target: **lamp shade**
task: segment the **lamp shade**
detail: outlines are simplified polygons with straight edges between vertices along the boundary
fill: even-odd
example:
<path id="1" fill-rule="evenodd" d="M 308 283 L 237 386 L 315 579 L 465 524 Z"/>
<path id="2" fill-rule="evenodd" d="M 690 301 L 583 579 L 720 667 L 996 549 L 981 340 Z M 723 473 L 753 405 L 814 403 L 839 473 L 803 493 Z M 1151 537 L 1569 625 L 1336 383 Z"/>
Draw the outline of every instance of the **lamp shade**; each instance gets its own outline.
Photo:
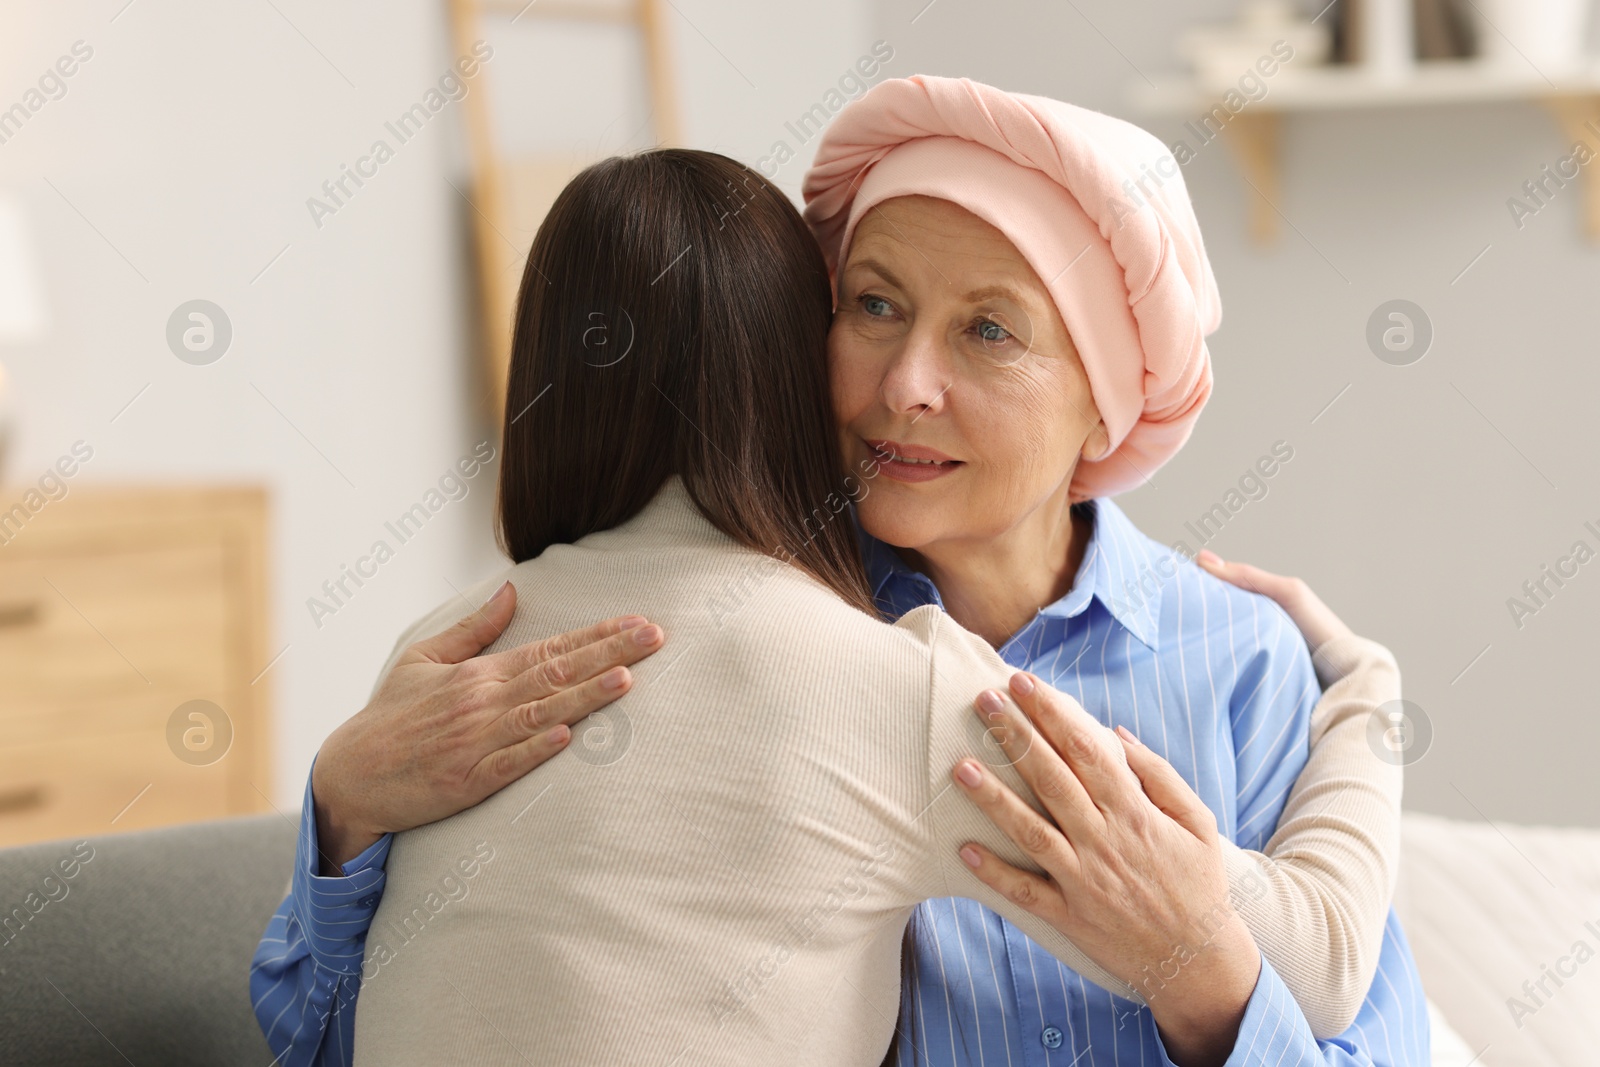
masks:
<path id="1" fill-rule="evenodd" d="M 40 277 L 22 208 L 14 198 L 0 191 L 0 344 L 37 341 L 45 334 L 47 325 Z"/>

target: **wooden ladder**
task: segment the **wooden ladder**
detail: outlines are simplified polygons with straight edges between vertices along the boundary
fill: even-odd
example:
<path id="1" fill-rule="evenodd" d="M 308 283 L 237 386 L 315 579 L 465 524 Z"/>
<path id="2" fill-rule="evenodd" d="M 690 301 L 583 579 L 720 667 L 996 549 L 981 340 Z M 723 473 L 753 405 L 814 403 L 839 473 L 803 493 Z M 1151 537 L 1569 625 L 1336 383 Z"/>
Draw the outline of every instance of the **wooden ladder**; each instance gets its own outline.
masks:
<path id="1" fill-rule="evenodd" d="M 516 299 L 531 236 L 561 189 L 577 170 L 572 160 L 511 155 L 502 150 L 495 137 L 487 85 L 480 83 L 465 98 L 471 190 L 465 194 L 471 207 L 479 347 L 487 386 L 485 406 L 492 425 L 498 426 L 505 415 L 505 398 Z M 509 14 L 512 26 L 529 20 L 608 23 L 641 34 L 655 140 L 660 145 L 680 144 L 676 91 L 667 39 L 662 28 L 661 0 L 594 0 L 447 0 L 454 55 L 472 55 L 473 43 L 481 39 L 484 16 Z"/>

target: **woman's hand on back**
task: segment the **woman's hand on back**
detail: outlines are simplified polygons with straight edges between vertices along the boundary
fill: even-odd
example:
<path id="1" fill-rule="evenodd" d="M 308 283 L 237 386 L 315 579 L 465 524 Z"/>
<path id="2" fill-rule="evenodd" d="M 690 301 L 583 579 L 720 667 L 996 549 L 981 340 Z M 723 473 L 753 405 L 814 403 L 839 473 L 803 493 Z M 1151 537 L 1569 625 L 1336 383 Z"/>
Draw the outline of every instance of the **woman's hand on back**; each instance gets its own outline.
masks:
<path id="1" fill-rule="evenodd" d="M 561 751 L 571 738 L 569 726 L 629 691 L 633 677 L 626 667 L 657 651 L 665 641 L 662 629 L 637 616 L 615 617 L 590 627 L 482 657 L 476 654 L 499 636 L 514 614 L 516 590 L 508 581 L 483 606 L 442 633 L 406 647 L 369 704 L 327 737 L 313 768 L 312 785 L 323 874 L 333 874 L 384 835 L 433 822 L 472 807 Z"/>

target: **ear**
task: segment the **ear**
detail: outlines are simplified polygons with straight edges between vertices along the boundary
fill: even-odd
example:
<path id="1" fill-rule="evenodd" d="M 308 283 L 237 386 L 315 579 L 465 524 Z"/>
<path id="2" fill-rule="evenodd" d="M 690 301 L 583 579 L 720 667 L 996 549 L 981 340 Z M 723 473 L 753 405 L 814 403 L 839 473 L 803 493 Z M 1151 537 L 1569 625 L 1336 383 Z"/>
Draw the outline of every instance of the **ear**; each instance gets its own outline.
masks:
<path id="1" fill-rule="evenodd" d="M 1083 459 L 1087 461 L 1098 461 L 1103 459 L 1111 452 L 1108 432 L 1103 421 L 1099 420 L 1094 425 L 1084 443 L 1081 453 Z"/>
<path id="2" fill-rule="evenodd" d="M 1082 402 L 1074 401 L 1072 405 L 1075 413 L 1085 420 L 1094 419 L 1081 446 L 1079 455 L 1082 462 L 1097 462 L 1107 457 L 1111 451 L 1109 432 L 1094 397 L 1086 372 L 1079 361 L 1077 369 L 1084 395 Z"/>

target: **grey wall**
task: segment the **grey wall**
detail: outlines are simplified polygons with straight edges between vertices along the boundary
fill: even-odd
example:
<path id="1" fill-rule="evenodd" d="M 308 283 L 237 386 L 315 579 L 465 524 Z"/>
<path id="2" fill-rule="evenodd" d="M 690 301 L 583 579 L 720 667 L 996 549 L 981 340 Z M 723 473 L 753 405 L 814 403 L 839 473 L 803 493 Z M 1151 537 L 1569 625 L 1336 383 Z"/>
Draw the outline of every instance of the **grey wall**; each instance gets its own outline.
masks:
<path id="1" fill-rule="evenodd" d="M 1467 818 L 1600 825 L 1600 790 L 1594 786 L 1600 731 L 1593 680 L 1600 636 L 1600 556 L 1586 564 L 1518 628 L 1506 602 L 1580 540 L 1599 553 L 1600 475 L 1596 462 L 1600 249 L 1581 238 L 1576 184 L 1518 230 L 1505 200 L 1570 148 L 1552 118 L 1535 105 L 1499 104 L 1340 112 L 1287 118 L 1283 140 L 1282 239 L 1264 250 L 1245 235 L 1250 192 L 1224 144 L 1209 145 L 1184 170 L 1223 295 L 1224 325 L 1210 340 L 1216 391 L 1188 447 L 1148 485 L 1120 500 L 1142 528 L 1161 542 L 1199 544 L 1184 526 L 1214 505 L 1277 440 L 1289 442 L 1295 455 L 1208 545 L 1219 554 L 1304 576 L 1357 630 L 1389 644 L 1400 658 L 1407 698 L 1421 706 L 1435 731 L 1430 749 L 1407 772 L 1407 807 Z M 1180 121 L 1138 114 L 1127 103 L 1131 83 L 1179 70 L 1173 47 L 1183 25 L 1231 16 L 1232 3 L 989 0 L 879 0 L 878 33 L 897 48 L 897 71 L 959 75 L 1071 101 L 1138 121 L 1170 143 L 1180 134 Z M 1420 304 L 1436 329 L 1432 348 L 1420 363 L 1386 366 L 1366 347 L 1365 324 L 1377 306 L 1396 297 Z"/>
<path id="2" fill-rule="evenodd" d="M 451 62 L 438 10 L 418 2 L 323 10 L 299 4 L 217 5 L 198 2 L 41 5 L 0 3 L 0 97 L 8 107 L 77 39 L 94 49 L 61 98 L 44 106 L 0 150 L 0 185 L 21 200 L 32 226 L 52 328 L 43 342 L 0 351 L 11 374 L 19 427 L 4 473 L 13 484 L 31 482 L 78 437 L 95 447 L 83 481 L 131 483 L 258 481 L 272 491 L 271 649 L 282 656 L 262 678 L 277 711 L 275 781 L 255 784 L 284 807 L 298 804 L 311 755 L 331 728 L 361 707 L 401 626 L 493 562 L 487 529 L 494 488 L 480 477 L 465 500 L 450 504 L 334 616 L 314 624 L 305 602 L 384 535 L 383 522 L 410 507 L 489 432 L 476 417 L 477 380 L 464 354 L 466 255 L 459 238 L 460 199 L 443 179 L 455 116 L 442 112 L 332 217 L 313 223 L 305 201 L 386 133 L 382 125 L 416 101 Z M 165 322 L 179 304 L 199 297 L 219 304 L 232 322 L 232 346 L 209 367 L 182 364 L 166 346 Z"/>
<path id="3" fill-rule="evenodd" d="M 429 129 L 319 231 L 303 201 L 433 81 L 450 57 L 436 4 L 360 5 L 336 14 L 300 2 L 222 10 L 199 2 L 46 7 L 5 0 L 0 55 L 9 105 L 78 37 L 96 56 L 0 153 L 0 181 L 30 212 L 54 326 L 46 342 L 4 350 L 21 418 L 6 474 L 23 482 L 83 436 L 96 444 L 95 480 L 260 479 L 275 487 L 274 650 L 289 649 L 268 675 L 278 706 L 277 800 L 295 803 L 306 764 L 322 737 L 360 703 L 403 624 L 493 568 L 485 493 L 454 506 L 338 616 L 313 626 L 304 602 L 483 435 L 466 351 L 462 250 L 457 115 Z M 1600 824 L 1600 793 L 1588 786 L 1600 734 L 1581 680 L 1600 631 L 1600 559 L 1516 630 L 1504 602 L 1580 537 L 1600 513 L 1593 443 L 1595 251 L 1577 237 L 1575 188 L 1517 233 L 1503 201 L 1564 148 L 1554 124 L 1537 108 L 1510 105 L 1297 117 L 1287 127 L 1283 208 L 1295 226 L 1265 253 L 1243 237 L 1248 192 L 1220 143 L 1185 168 L 1224 293 L 1225 323 L 1212 340 L 1218 389 L 1189 449 L 1124 504 L 1150 534 L 1171 543 L 1280 438 L 1296 456 L 1212 543 L 1223 554 L 1306 575 L 1360 629 L 1393 645 L 1437 737 L 1408 780 L 1411 806 L 1455 815 Z M 879 36 L 896 48 L 885 74 L 958 73 L 1127 115 L 1126 88 L 1141 75 L 1173 70 L 1172 41 L 1182 23 L 1229 14 L 1231 3 L 977 0 L 830 0 L 823 6 L 679 0 L 668 27 L 682 66 L 686 138 L 756 163 Z M 486 71 L 524 105 L 539 149 L 601 152 L 630 146 L 640 118 L 595 48 L 567 48 L 564 66 L 524 66 L 510 43 Z M 188 368 L 167 353 L 161 333 L 173 306 L 200 295 L 221 303 L 234 319 L 234 349 L 213 367 Z M 1375 305 L 1398 296 L 1421 303 L 1438 327 L 1433 351 L 1413 367 L 1385 367 L 1364 347 L 1363 326 Z M 776 178 L 793 193 L 815 143 L 800 145 Z M 587 122 L 562 125 L 572 108 L 538 108 L 553 93 L 594 106 Z M 1489 243 L 1493 248 L 1453 287 L 1450 281 Z M 1145 122 L 1170 139 L 1177 122 Z"/>

